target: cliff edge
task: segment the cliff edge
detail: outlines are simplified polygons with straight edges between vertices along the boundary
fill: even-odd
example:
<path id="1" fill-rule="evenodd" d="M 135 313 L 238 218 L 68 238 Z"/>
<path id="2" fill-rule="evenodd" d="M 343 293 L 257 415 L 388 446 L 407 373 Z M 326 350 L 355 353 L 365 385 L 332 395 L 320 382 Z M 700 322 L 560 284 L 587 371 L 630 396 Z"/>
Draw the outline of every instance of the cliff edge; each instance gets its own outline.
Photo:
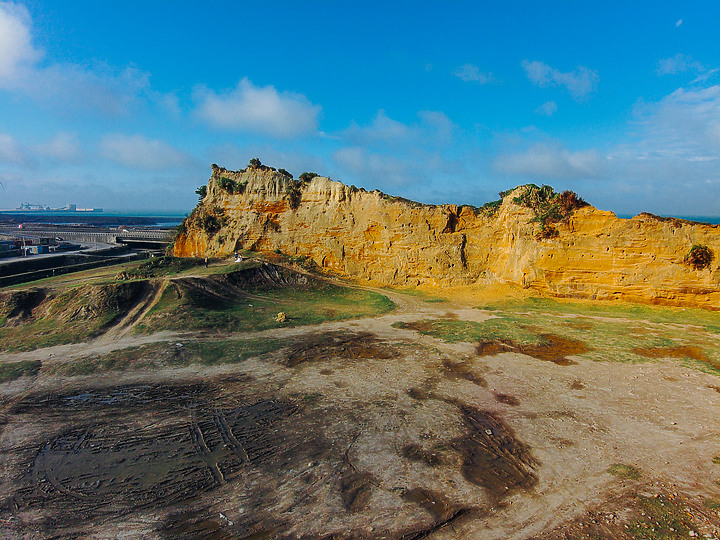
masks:
<path id="1" fill-rule="evenodd" d="M 720 248 L 720 230 L 718 226 L 644 214 L 628 219 L 617 218 L 614 213 L 596 209 L 569 192 L 558 194 L 547 186 L 524 185 L 502 194 L 502 199 L 481 208 L 453 205 L 426 205 L 357 188 L 307 173 L 296 181 L 289 173 L 256 163 L 242 171 L 231 171 L 214 165 L 208 185 L 198 190 L 201 201 L 179 230 L 174 247 L 175 256 L 227 256 L 240 249 L 283 252 L 288 255 L 309 257 L 319 266 L 341 276 L 371 280 L 381 285 L 449 287 L 474 284 L 505 283 L 560 297 L 608 299 L 720 309 L 720 269 L 714 256 Z"/>

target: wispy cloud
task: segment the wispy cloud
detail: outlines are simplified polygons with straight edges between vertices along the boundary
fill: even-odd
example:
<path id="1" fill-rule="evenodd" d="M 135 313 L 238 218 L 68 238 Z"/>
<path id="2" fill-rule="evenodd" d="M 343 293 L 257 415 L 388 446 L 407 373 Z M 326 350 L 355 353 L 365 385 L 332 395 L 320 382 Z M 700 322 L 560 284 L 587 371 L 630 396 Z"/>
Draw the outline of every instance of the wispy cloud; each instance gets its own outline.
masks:
<path id="1" fill-rule="evenodd" d="M 494 79 L 491 73 L 485 73 L 480 71 L 479 67 L 472 64 L 466 64 L 457 68 L 452 74 L 458 77 L 465 82 L 477 82 L 481 84 L 485 84 L 493 81 Z"/>
<path id="2" fill-rule="evenodd" d="M 4 133 L 0 133 L 0 163 L 6 164 L 17 165 L 24 164 L 27 160 L 27 156 L 25 151 L 20 144 L 12 135 Z"/>
<path id="3" fill-rule="evenodd" d="M 543 104 L 535 110 L 536 113 L 544 115 L 549 117 L 553 115 L 557 111 L 558 107 L 555 101 L 548 101 Z"/>
<path id="4" fill-rule="evenodd" d="M 76 133 L 60 132 L 47 142 L 36 145 L 34 151 L 39 155 L 54 161 L 61 162 L 70 163 L 78 161 L 82 154 L 81 145 Z"/>
<path id="5" fill-rule="evenodd" d="M 680 27 L 683 23 L 683 21 L 684 20 L 680 19 L 675 23 L 676 28 Z"/>
<path id="6" fill-rule="evenodd" d="M 150 94 L 149 75 L 134 67 L 114 68 L 101 63 L 82 65 L 67 63 L 43 64 L 44 52 L 33 44 L 32 20 L 26 7 L 14 3 L 0 2 L 0 89 L 37 101 L 60 113 L 72 113 L 82 110 L 114 116 L 126 113 L 142 94 Z"/>
<path id="7" fill-rule="evenodd" d="M 418 113 L 418 121 L 408 124 L 389 118 L 384 110 L 380 110 L 368 126 L 359 126 L 355 123 L 339 134 L 340 138 L 349 142 L 354 145 L 364 145 L 371 146 L 375 145 L 412 146 L 425 146 L 433 148 L 450 142 L 457 128 L 455 124 L 443 113 L 439 111 L 422 111 Z"/>
<path id="8" fill-rule="evenodd" d="M 101 155 L 106 158 L 130 168 L 160 170 L 178 168 L 188 165 L 191 161 L 188 155 L 165 142 L 160 140 L 150 139 L 142 135 L 109 134 L 102 138 L 99 146 Z"/>
<path id="9" fill-rule="evenodd" d="M 515 176 L 528 177 L 539 177 L 547 179 L 562 179 L 571 180 L 595 178 L 600 176 L 603 170 L 602 158 L 595 150 L 571 151 L 558 144 L 537 143 L 520 152 L 499 155 L 493 163 L 495 170 L 501 173 Z"/>
<path id="10" fill-rule="evenodd" d="M 4 86 L 13 82 L 23 70 L 31 66 L 43 56 L 43 52 L 33 47 L 30 29 L 31 21 L 29 13 L 24 6 L 7 2 L 0 2 L 0 86 Z"/>
<path id="11" fill-rule="evenodd" d="M 302 94 L 287 91 L 279 92 L 272 86 L 256 87 L 249 79 L 245 78 L 238 83 L 236 88 L 230 91 L 217 93 L 205 87 L 197 88 L 193 96 L 197 105 L 196 112 L 197 116 L 212 127 L 265 134 L 279 138 L 290 138 L 317 132 L 321 106 L 313 104 Z"/>
<path id="12" fill-rule="evenodd" d="M 679 53 L 671 57 L 659 60 L 656 71 L 658 75 L 670 75 L 690 71 L 699 73 L 707 70 L 701 63 L 696 61 L 690 56 Z"/>
<path id="13" fill-rule="evenodd" d="M 531 82 L 540 87 L 550 87 L 561 86 L 566 88 L 570 94 L 575 100 L 580 101 L 587 99 L 591 93 L 595 91 L 599 81 L 599 77 L 596 72 L 584 66 L 578 66 L 575 70 L 568 72 L 562 72 L 540 61 L 534 61 L 524 60 L 521 64 Z"/>

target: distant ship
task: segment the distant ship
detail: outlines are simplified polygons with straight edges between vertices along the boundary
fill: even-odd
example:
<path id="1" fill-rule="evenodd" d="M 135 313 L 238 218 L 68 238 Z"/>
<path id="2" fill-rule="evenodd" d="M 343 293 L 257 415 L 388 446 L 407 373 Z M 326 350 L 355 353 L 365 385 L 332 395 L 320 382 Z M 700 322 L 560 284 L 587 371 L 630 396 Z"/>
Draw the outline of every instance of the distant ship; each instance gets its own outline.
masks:
<path id="1" fill-rule="evenodd" d="M 18 208 L 10 210 L 2 210 L 2 212 L 29 213 L 37 213 L 56 212 L 99 213 L 104 210 L 101 208 L 79 208 L 74 204 L 69 204 L 63 207 L 57 208 L 53 208 L 47 205 L 28 203 L 22 203 Z"/>

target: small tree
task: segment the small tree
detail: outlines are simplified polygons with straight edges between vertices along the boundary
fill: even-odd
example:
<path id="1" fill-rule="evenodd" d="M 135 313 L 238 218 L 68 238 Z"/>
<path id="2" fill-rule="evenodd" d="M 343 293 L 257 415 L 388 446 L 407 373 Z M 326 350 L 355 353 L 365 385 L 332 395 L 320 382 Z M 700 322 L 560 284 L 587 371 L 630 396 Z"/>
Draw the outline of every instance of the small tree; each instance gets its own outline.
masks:
<path id="1" fill-rule="evenodd" d="M 258 168 L 262 165 L 261 161 L 257 158 L 251 158 L 249 162 L 249 166 L 252 168 Z"/>
<path id="2" fill-rule="evenodd" d="M 202 185 L 195 190 L 195 192 L 199 197 L 199 201 L 197 202 L 202 202 L 202 200 L 206 197 L 207 193 L 207 185 Z"/>
<path id="3" fill-rule="evenodd" d="M 283 168 L 281 168 L 277 171 L 287 177 L 291 178 L 292 180 L 293 176 L 293 175 Z"/>

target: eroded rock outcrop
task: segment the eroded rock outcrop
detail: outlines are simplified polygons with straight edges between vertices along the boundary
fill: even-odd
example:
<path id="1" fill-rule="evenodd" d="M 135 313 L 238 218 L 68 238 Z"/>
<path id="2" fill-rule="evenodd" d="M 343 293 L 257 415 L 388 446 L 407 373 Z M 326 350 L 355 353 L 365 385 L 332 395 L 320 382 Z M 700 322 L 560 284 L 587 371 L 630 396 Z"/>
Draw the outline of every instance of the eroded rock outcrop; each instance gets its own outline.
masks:
<path id="1" fill-rule="evenodd" d="M 237 172 L 215 167 L 203 198 L 176 239 L 174 250 L 176 256 L 227 256 L 240 249 L 275 251 L 311 258 L 318 266 L 343 276 L 366 279 L 385 285 L 449 287 L 472 284 L 507 283 L 563 297 L 611 299 L 720 308 L 720 271 L 716 258 L 707 268 L 697 269 L 684 261 L 695 244 L 707 245 L 714 254 L 720 253 L 720 227 L 644 214 L 631 219 L 618 219 L 615 214 L 588 206 L 577 208 L 545 231 L 533 209 L 517 203 L 527 188 L 522 186 L 507 194 L 492 212 L 468 206 L 419 204 L 375 191 L 370 192 L 317 176 L 307 181 L 294 181 L 290 175 L 261 165 Z"/>

